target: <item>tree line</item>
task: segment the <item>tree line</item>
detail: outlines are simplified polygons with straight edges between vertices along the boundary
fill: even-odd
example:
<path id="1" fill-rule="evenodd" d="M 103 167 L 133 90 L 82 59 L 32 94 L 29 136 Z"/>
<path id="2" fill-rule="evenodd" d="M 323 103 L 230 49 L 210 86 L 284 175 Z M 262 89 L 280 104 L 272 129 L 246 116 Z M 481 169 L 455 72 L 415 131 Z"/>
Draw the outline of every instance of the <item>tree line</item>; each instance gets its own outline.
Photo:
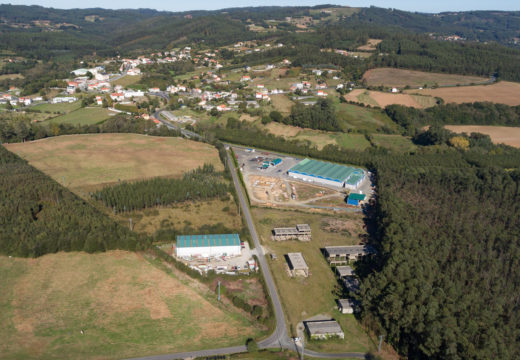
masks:
<path id="1" fill-rule="evenodd" d="M 115 249 L 137 250 L 148 247 L 149 243 L 147 238 L 134 233 L 121 226 L 40 171 L 36 169 L 17 156 L 0 146 L 0 224 L 0 253 L 14 256 L 35 257 L 60 251 L 79 251 L 94 252 Z"/>
<path id="2" fill-rule="evenodd" d="M 206 164 L 205 165 L 187 173 L 180 179 L 156 178 L 134 182 L 125 182 L 112 186 L 105 187 L 92 195 L 94 199 L 101 201 L 104 205 L 112 209 L 116 213 L 131 211 L 159 206 L 164 206 L 192 200 L 205 200 L 227 196 L 229 192 L 229 185 L 222 181 L 222 175 L 215 171 L 214 165 Z"/>

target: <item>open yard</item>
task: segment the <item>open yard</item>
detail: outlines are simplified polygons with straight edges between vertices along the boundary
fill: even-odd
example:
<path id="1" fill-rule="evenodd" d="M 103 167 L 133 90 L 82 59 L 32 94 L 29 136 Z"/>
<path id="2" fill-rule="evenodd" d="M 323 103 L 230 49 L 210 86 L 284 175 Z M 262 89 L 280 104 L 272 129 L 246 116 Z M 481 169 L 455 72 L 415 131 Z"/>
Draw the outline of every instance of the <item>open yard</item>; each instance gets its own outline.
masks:
<path id="1" fill-rule="evenodd" d="M 369 86 L 377 86 L 396 87 L 401 88 L 406 86 L 415 87 L 431 86 L 436 85 L 440 86 L 453 85 L 466 85 L 482 83 L 488 81 L 488 79 L 484 77 L 437 73 L 433 73 L 410 70 L 390 68 L 377 68 L 366 71 L 363 77 Z"/>
<path id="2" fill-rule="evenodd" d="M 283 94 L 280 94 L 276 95 L 272 95 L 271 98 L 272 104 L 275 109 L 281 113 L 285 115 L 289 114 L 293 105 L 294 105 L 294 102 L 289 99 L 287 95 Z"/>
<path id="3" fill-rule="evenodd" d="M 377 106 L 384 108 L 389 105 L 397 104 L 410 107 L 421 108 L 430 107 L 436 105 L 436 100 L 434 97 L 425 95 L 416 95 L 400 93 L 392 93 L 388 92 L 372 91 L 361 89 L 355 89 L 343 97 L 348 101 L 353 101 L 372 106 Z"/>
<path id="4" fill-rule="evenodd" d="M 132 180 L 162 176 L 179 176 L 185 172 L 196 168 L 206 163 L 213 164 L 218 171 L 223 169 L 216 148 L 204 143 L 187 140 L 182 138 L 164 137 L 155 137 L 133 134 L 94 134 L 90 135 L 75 135 L 54 137 L 30 142 L 4 145 L 11 151 L 25 158 L 32 165 L 43 171 L 64 185 L 74 189 L 85 187 L 92 188 L 103 184 L 114 183 L 120 180 Z"/>
<path id="5" fill-rule="evenodd" d="M 451 131 L 458 133 L 465 133 L 469 134 L 475 132 L 489 135 L 494 143 L 499 144 L 504 144 L 519 148 L 520 148 L 520 127 L 489 126 L 457 125 L 448 125 L 444 127 Z"/>
<path id="6" fill-rule="evenodd" d="M 115 217 L 119 222 L 125 226 L 129 226 L 129 219 L 132 218 L 133 230 L 137 232 L 152 235 L 159 229 L 164 229 L 173 228 L 177 230 L 181 230 L 189 228 L 198 229 L 205 225 L 213 225 L 222 224 L 227 228 L 237 232 L 241 230 L 242 224 L 241 219 L 238 215 L 238 210 L 235 202 L 231 198 L 228 200 L 211 200 L 196 202 L 189 202 L 170 207 L 166 207 L 150 209 L 128 213 L 119 214 Z"/>
<path id="7" fill-rule="evenodd" d="M 408 90 L 405 92 L 412 94 L 428 95 L 434 97 L 440 97 L 447 103 L 463 103 L 482 102 L 487 101 L 496 103 L 500 103 L 513 106 L 520 105 L 520 83 L 501 81 L 491 85 L 466 86 L 445 88 L 414 90 Z"/>
<path id="8" fill-rule="evenodd" d="M 51 119 L 47 122 L 52 123 L 60 124 L 62 123 L 66 124 L 81 125 L 89 125 L 98 123 L 103 121 L 110 117 L 110 112 L 106 108 L 98 107 L 85 107 Z"/>
<path id="9" fill-rule="evenodd" d="M 238 312 L 233 306 L 217 302 L 213 293 L 205 289 L 186 284 L 174 275 L 167 274 L 141 255 L 122 251 L 113 251 L 99 254 L 61 253 L 48 255 L 35 259 L 27 259 L 0 257 L 0 282 L 2 290 L 0 294 L 0 358 L 8 359 L 112 359 L 244 344 L 246 339 L 260 334 L 258 328 Z"/>
<path id="10" fill-rule="evenodd" d="M 298 323 L 313 316 L 324 314 L 339 320 L 346 335 L 344 340 L 340 342 L 340 351 L 348 351 L 365 352 L 373 349 L 373 342 L 352 315 L 340 315 L 336 309 L 336 296 L 333 292 L 337 283 L 333 272 L 329 267 L 320 249 L 328 245 L 344 245 L 357 244 L 364 233 L 361 214 L 336 215 L 332 217 L 327 215 L 259 208 L 253 208 L 252 211 L 262 244 L 267 253 L 273 253 L 277 255 L 277 260 L 269 260 L 269 264 L 280 294 L 287 318 L 289 331 L 294 334 Z M 271 240 L 271 228 L 282 226 L 293 226 L 300 223 L 306 223 L 310 225 L 312 230 L 312 240 L 308 242 L 301 242 L 294 240 L 278 242 Z M 302 252 L 310 271 L 310 276 L 306 278 L 290 278 L 286 270 L 286 262 L 283 256 L 290 252 Z M 324 342 L 323 346 L 327 350 L 338 351 L 337 342 Z"/>
<path id="11" fill-rule="evenodd" d="M 126 75 L 112 82 L 112 84 L 113 86 L 118 85 L 122 85 L 120 86 L 126 87 L 137 83 L 141 80 L 142 76 L 143 75 L 138 75 L 134 76 Z"/>

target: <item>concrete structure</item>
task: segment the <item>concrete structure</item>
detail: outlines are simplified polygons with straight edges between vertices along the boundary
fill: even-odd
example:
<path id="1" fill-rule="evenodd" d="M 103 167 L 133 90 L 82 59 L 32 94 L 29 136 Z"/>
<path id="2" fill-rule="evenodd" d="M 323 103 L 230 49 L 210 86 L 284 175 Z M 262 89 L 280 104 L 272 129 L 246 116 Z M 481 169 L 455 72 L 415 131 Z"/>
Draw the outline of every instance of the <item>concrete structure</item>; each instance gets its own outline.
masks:
<path id="1" fill-rule="evenodd" d="M 176 251 L 176 256 L 183 258 L 202 257 L 206 258 L 228 256 L 237 256 L 241 255 L 241 242 L 238 234 L 218 234 L 216 235 L 183 235 L 177 236 Z"/>
<path id="2" fill-rule="evenodd" d="M 353 313 L 358 311 L 357 303 L 353 300 L 349 299 L 339 299 L 338 302 L 338 309 L 341 313 L 346 314 L 353 314 Z"/>
<path id="3" fill-rule="evenodd" d="M 343 265 L 347 264 L 351 260 L 356 260 L 360 257 L 365 255 L 371 251 L 367 246 L 363 245 L 355 245 L 353 246 L 329 246 L 324 248 L 324 254 L 330 266 L 331 265 Z"/>
<path id="4" fill-rule="evenodd" d="M 336 272 L 340 278 L 342 278 L 348 276 L 353 276 L 354 274 L 353 269 L 349 266 L 339 266 L 335 267 Z"/>
<path id="5" fill-rule="evenodd" d="M 293 277 L 296 276 L 301 276 L 308 277 L 309 275 L 309 269 L 301 253 L 288 253 L 287 256 L 287 260 L 290 272 Z"/>
<path id="6" fill-rule="evenodd" d="M 299 163 L 288 171 L 288 175 L 294 178 L 305 181 L 337 187 L 343 187 L 351 189 L 357 189 L 365 177 L 365 173 L 363 169 L 349 167 L 347 166 L 309 159 L 304 159 Z"/>
<path id="7" fill-rule="evenodd" d="M 308 321 L 304 322 L 305 327 L 311 339 L 326 339 L 334 337 L 338 337 L 344 340 L 344 333 L 341 328 L 337 321 L 333 320 L 325 320 L 323 321 Z"/>
<path id="8" fill-rule="evenodd" d="M 302 241 L 311 241 L 311 227 L 307 224 L 297 224 L 296 227 L 291 227 L 275 228 L 272 230 L 273 236 L 273 240 L 278 241 L 282 241 L 286 240 L 295 239 Z"/>

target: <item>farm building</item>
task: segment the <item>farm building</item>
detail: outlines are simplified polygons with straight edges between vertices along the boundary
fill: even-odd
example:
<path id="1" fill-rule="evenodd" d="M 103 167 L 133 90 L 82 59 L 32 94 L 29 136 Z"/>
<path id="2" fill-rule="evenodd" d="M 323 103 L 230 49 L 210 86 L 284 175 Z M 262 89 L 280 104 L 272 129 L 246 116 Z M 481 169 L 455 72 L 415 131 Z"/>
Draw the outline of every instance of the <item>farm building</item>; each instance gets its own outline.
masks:
<path id="1" fill-rule="evenodd" d="M 296 239 L 302 241 L 311 241 L 311 227 L 307 224 L 297 224 L 296 227 L 292 227 L 274 228 L 272 232 L 273 234 L 273 240 L 278 241 L 288 240 L 292 239 Z"/>
<path id="2" fill-rule="evenodd" d="M 334 266 L 347 264 L 351 260 L 356 260 L 360 257 L 365 255 L 371 251 L 367 246 L 363 245 L 355 245 L 353 246 L 329 246 L 324 248 L 324 254 L 329 264 Z"/>
<path id="3" fill-rule="evenodd" d="M 338 337 L 344 340 L 344 333 L 341 328 L 337 321 L 333 320 L 326 320 L 322 321 L 304 321 L 305 327 L 311 339 L 325 339 L 333 337 Z"/>
<path id="4" fill-rule="evenodd" d="M 241 255 L 241 242 L 238 234 L 218 234 L 214 235 L 183 235 L 177 236 L 176 251 L 176 256 L 181 258 L 202 257 L 208 258 L 210 257 L 233 256 L 237 256 Z"/>
<path id="5" fill-rule="evenodd" d="M 347 199 L 347 204 L 350 205 L 355 206 L 359 206 L 360 202 L 364 201 L 366 197 L 366 195 L 365 194 L 351 193 L 350 193 Z"/>
<path id="6" fill-rule="evenodd" d="M 357 308 L 357 304 L 354 300 L 348 299 L 339 299 L 338 302 L 338 309 L 341 313 L 346 314 L 352 314 L 358 310 Z"/>
<path id="7" fill-rule="evenodd" d="M 301 253 L 288 253 L 287 256 L 287 260 L 290 272 L 293 277 L 296 276 L 301 276 L 308 277 L 309 275 L 309 269 Z"/>
<path id="8" fill-rule="evenodd" d="M 354 274 L 353 270 L 350 266 L 346 265 L 344 266 L 339 266 L 335 267 L 336 272 L 340 278 L 342 278 L 346 276 L 353 276 Z"/>
<path id="9" fill-rule="evenodd" d="M 304 159 L 288 171 L 288 175 L 294 178 L 305 181 L 326 185 L 338 187 L 345 187 L 351 189 L 357 189 L 365 177 L 365 172 L 361 169 L 320 161 L 308 159 Z"/>
<path id="10" fill-rule="evenodd" d="M 271 166 L 276 166 L 282 163 L 282 159 L 278 158 L 276 158 L 271 161 Z"/>

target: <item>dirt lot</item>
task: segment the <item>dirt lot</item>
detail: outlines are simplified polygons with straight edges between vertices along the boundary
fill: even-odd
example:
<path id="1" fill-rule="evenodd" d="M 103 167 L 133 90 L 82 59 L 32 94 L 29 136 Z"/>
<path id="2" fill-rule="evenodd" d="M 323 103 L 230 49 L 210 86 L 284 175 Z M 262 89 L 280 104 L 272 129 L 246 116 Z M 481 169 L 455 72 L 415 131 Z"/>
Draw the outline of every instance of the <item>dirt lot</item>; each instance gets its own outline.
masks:
<path id="1" fill-rule="evenodd" d="M 389 105 L 396 104 L 417 108 L 421 108 L 433 106 L 435 105 L 435 98 L 428 96 L 422 96 L 399 93 L 388 93 L 377 91 L 370 91 L 362 89 L 356 89 L 345 95 L 344 98 L 348 101 L 360 102 L 366 105 L 377 106 L 383 108 Z"/>
<path id="2" fill-rule="evenodd" d="M 485 126 L 456 125 L 449 125 L 444 127 L 449 130 L 458 133 L 462 133 L 464 132 L 469 134 L 473 132 L 476 132 L 489 135 L 494 143 L 499 144 L 501 143 L 515 147 L 520 148 L 520 127 Z"/>
<path id="3" fill-rule="evenodd" d="M 59 253 L 31 259 L 0 257 L 0 282 L 2 290 L 0 294 L 0 338 L 0 358 L 23 358 L 112 359 L 143 355 L 243 344 L 246 338 L 256 333 L 255 326 L 239 316 L 235 309 L 218 303 L 214 296 L 186 284 L 159 269 L 139 254 L 122 251 L 113 251 L 106 253 L 89 255 L 84 253 Z"/>
<path id="4" fill-rule="evenodd" d="M 407 90 L 406 93 L 414 93 L 424 95 L 443 98 L 446 103 L 465 103 L 489 101 L 489 102 L 500 103 L 513 106 L 520 105 L 520 83 L 502 81 L 492 85 L 485 85 L 473 86 L 430 89 L 416 90 Z"/>
<path id="5" fill-rule="evenodd" d="M 367 44 L 360 46 L 356 49 L 361 50 L 368 51 L 372 51 L 376 50 L 376 46 L 383 41 L 380 39 L 368 39 Z"/>
<path id="6" fill-rule="evenodd" d="M 434 73 L 400 69 L 388 68 L 378 68 L 369 70 L 363 75 L 363 79 L 366 80 L 369 86 L 377 86 L 381 85 L 389 87 L 397 87 L 401 88 L 406 86 L 417 87 L 421 87 L 426 84 L 429 86 L 436 84 L 440 86 L 451 85 L 468 85 L 472 83 L 481 83 L 489 80 L 481 77 L 450 74 Z"/>
<path id="7" fill-rule="evenodd" d="M 211 163 L 219 170 L 223 169 L 216 149 L 210 145 L 180 138 L 162 137 L 154 137 L 132 134 L 97 134 L 93 135 L 75 135 L 54 137 L 36 141 L 6 145 L 7 149 L 21 156 L 34 166 L 45 172 L 63 185 L 74 188 L 112 183 L 122 180 L 130 180 L 163 176 L 179 176 L 183 173 L 201 166 L 205 163 Z"/>

